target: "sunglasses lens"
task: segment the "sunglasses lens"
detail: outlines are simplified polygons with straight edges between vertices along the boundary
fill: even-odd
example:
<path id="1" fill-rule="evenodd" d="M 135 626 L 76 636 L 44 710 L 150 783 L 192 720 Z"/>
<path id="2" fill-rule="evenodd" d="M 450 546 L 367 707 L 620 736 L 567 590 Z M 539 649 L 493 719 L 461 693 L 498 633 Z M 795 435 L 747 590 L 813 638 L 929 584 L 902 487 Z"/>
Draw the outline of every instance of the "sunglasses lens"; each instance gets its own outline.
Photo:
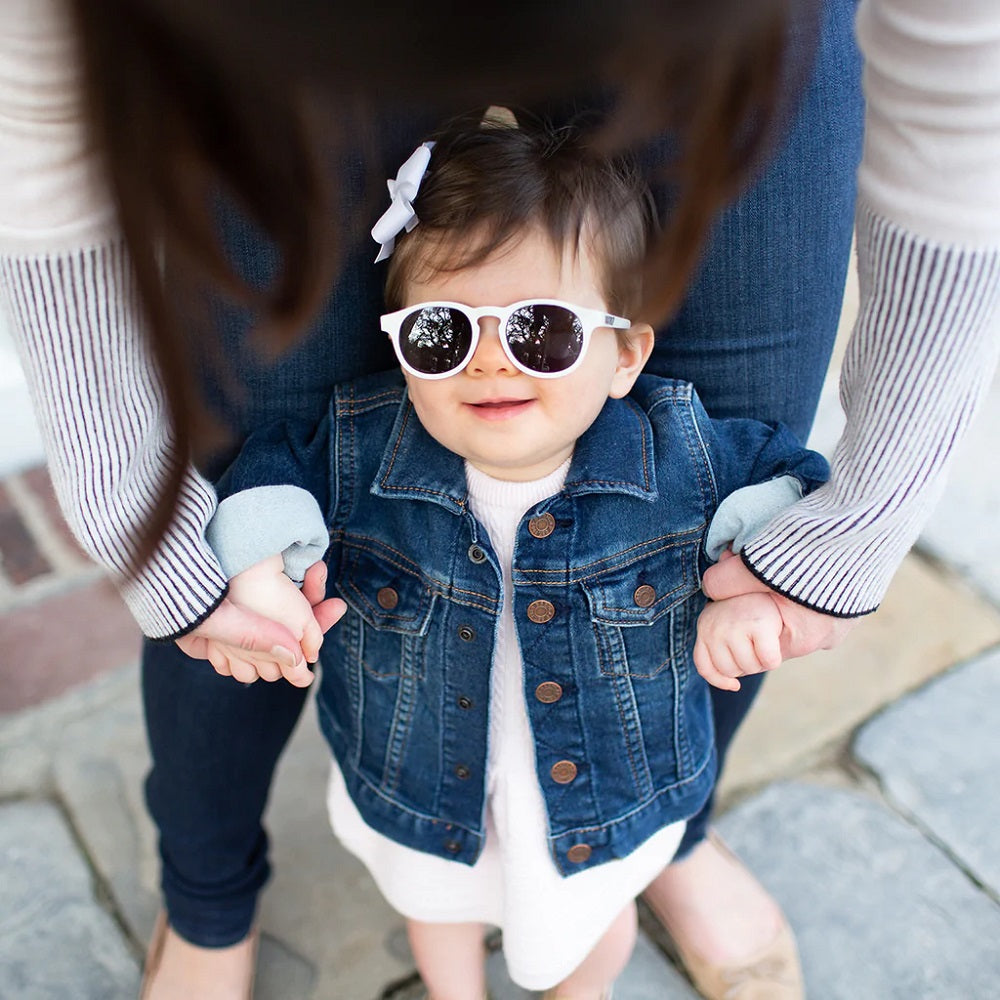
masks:
<path id="1" fill-rule="evenodd" d="M 511 353 L 521 365 L 533 371 L 541 373 L 554 373 L 565 371 L 577 361 L 582 351 L 584 338 L 580 319 L 575 313 L 564 307 L 551 304 L 525 305 L 512 313 L 508 321 L 506 337 Z"/>
<path id="2" fill-rule="evenodd" d="M 449 307 L 437 306 L 416 310 L 405 318 L 400 326 L 399 347 L 401 355 L 414 370 L 427 375 L 443 374 L 455 370 L 468 355 L 473 333 L 469 319 L 460 312 Z"/>

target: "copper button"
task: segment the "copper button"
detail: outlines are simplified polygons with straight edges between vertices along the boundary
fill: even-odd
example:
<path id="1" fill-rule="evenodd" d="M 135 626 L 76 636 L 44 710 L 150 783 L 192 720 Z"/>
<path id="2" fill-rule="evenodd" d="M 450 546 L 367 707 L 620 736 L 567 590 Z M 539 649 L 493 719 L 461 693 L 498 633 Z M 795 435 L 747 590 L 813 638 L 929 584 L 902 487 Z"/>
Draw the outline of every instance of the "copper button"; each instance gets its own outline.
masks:
<path id="1" fill-rule="evenodd" d="M 572 846 L 567 852 L 567 857 L 570 862 L 575 863 L 582 863 L 587 861 L 591 857 L 592 849 L 589 844 L 580 843 Z"/>
<path id="2" fill-rule="evenodd" d="M 535 600 L 528 605 L 527 610 L 527 616 L 533 622 L 542 624 L 551 621 L 555 614 L 555 608 L 553 604 L 546 600 Z"/>
<path id="3" fill-rule="evenodd" d="M 386 610 L 391 610 L 396 608 L 399 601 L 399 597 L 397 591 L 390 587 L 385 587 L 378 590 L 376 597 L 378 605 Z"/>
<path id="4" fill-rule="evenodd" d="M 551 535 L 555 527 L 555 519 L 552 513 L 547 513 L 531 518 L 528 523 L 528 528 L 529 532 L 533 537 L 541 539 Z"/>
<path id="5" fill-rule="evenodd" d="M 656 591 L 651 585 L 643 584 L 636 588 L 633 597 L 636 605 L 642 608 L 648 608 L 656 601 Z"/>
<path id="6" fill-rule="evenodd" d="M 559 683 L 552 681 L 540 683 L 535 690 L 536 699 L 540 702 L 547 704 L 551 704 L 560 700 L 563 694 L 563 689 Z"/>
<path id="7" fill-rule="evenodd" d="M 562 760 L 554 764 L 550 770 L 550 774 L 554 781 L 560 784 L 567 784 L 573 781 L 577 775 L 577 767 L 572 761 Z"/>

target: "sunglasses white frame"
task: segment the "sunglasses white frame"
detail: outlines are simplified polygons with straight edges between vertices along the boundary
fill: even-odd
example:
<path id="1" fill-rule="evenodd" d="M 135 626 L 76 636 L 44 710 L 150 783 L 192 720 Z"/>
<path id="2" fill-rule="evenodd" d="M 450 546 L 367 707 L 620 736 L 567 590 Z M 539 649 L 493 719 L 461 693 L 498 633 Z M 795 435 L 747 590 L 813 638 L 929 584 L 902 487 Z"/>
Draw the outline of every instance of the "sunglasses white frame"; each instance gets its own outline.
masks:
<path id="1" fill-rule="evenodd" d="M 485 317 L 498 318 L 500 342 L 506 356 L 518 370 L 533 377 L 547 379 L 563 377 L 575 370 L 583 361 L 593 333 L 598 328 L 628 329 L 632 326 L 629 320 L 600 310 L 579 306 L 556 299 L 525 299 L 504 307 L 494 306 L 472 307 L 451 301 L 433 301 L 417 303 L 381 316 L 381 329 L 389 336 L 401 367 L 415 377 L 430 380 L 446 378 L 459 373 L 468 365 L 475 353 L 480 339 L 480 320 Z M 568 368 L 555 372 L 539 372 L 525 366 L 514 357 L 506 336 L 507 322 L 512 314 L 525 306 L 557 306 L 566 309 L 577 316 L 581 324 L 583 339 L 579 356 Z M 402 323 L 408 317 L 421 309 L 448 308 L 462 313 L 471 323 L 472 335 L 467 354 L 455 368 L 443 373 L 423 373 L 407 363 L 400 348 L 399 340 Z"/>

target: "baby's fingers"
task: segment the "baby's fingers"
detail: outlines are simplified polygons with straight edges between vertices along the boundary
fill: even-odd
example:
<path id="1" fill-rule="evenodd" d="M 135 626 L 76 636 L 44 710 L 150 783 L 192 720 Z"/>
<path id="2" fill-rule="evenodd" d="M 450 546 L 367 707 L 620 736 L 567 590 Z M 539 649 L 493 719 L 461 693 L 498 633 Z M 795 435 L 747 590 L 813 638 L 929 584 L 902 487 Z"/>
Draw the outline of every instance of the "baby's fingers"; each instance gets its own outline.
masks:
<path id="1" fill-rule="evenodd" d="M 203 640 L 204 644 L 202 654 L 221 676 L 230 676 L 241 683 L 250 684 L 260 679 L 271 682 L 281 680 L 282 672 L 272 659 L 258 658 L 252 651 L 237 650 L 231 646 L 211 640 Z"/>
<path id="2" fill-rule="evenodd" d="M 716 660 L 707 643 L 701 640 L 697 640 L 694 650 L 694 660 L 697 671 L 709 684 L 722 690 L 737 691 L 741 688 L 739 680 L 722 672 L 716 664 Z M 724 648 L 716 654 L 723 659 L 728 658 L 728 653 Z"/>
<path id="3" fill-rule="evenodd" d="M 323 641 L 323 633 L 316 619 L 311 614 L 304 627 L 300 643 L 303 655 L 308 663 L 315 663 L 318 659 L 319 651 Z"/>
<path id="4" fill-rule="evenodd" d="M 755 658 L 758 664 L 759 671 L 767 671 L 774 670 L 782 664 L 783 660 L 780 639 L 782 633 L 768 630 L 762 630 L 754 633 L 751 637 L 754 649 Z"/>
<path id="5" fill-rule="evenodd" d="M 324 634 L 343 617 L 347 609 L 346 603 L 341 598 L 329 598 L 313 606 L 313 612 L 320 629 Z"/>

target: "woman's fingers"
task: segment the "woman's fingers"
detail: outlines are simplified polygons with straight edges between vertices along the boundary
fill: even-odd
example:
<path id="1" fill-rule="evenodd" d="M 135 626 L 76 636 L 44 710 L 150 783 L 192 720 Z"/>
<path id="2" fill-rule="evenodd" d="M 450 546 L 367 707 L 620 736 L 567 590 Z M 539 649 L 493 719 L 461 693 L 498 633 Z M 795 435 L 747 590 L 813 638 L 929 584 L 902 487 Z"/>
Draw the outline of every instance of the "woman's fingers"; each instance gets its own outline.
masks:
<path id="1" fill-rule="evenodd" d="M 282 671 L 273 661 L 252 659 L 247 661 L 253 667 L 260 679 L 269 682 L 274 682 L 282 679 Z"/>
<path id="2" fill-rule="evenodd" d="M 193 631 L 176 642 L 187 655 L 197 658 L 206 658 L 206 644 L 198 640 L 212 641 L 253 656 L 242 658 L 274 663 L 279 669 L 292 669 L 304 661 L 298 640 L 287 627 L 239 606 L 225 598 L 217 609 Z"/>
<path id="3" fill-rule="evenodd" d="M 197 641 L 204 650 L 200 655 L 190 652 L 182 645 L 182 641 L 178 639 L 178 644 L 190 657 L 207 659 L 217 673 L 223 676 L 232 676 L 226 651 L 217 644 L 201 639 Z"/>
<path id="4" fill-rule="evenodd" d="M 228 658 L 229 671 L 232 677 L 243 684 L 252 684 L 259 679 L 258 669 L 250 662 L 231 654 Z"/>

